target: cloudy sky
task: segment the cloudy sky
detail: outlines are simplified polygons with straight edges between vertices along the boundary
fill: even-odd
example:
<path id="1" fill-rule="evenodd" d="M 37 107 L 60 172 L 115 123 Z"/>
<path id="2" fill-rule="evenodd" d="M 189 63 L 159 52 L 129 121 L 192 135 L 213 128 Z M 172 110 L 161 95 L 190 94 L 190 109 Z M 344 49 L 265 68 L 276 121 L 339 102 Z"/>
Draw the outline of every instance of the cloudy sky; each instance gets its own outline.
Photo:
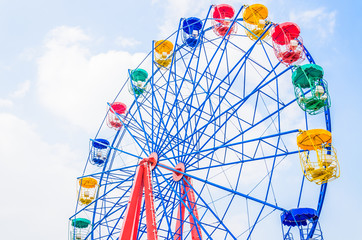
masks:
<path id="1" fill-rule="evenodd" d="M 75 178 L 81 174 L 87 157 L 89 139 L 94 136 L 105 114 L 107 101 L 112 101 L 127 75 L 127 69 L 135 67 L 150 50 L 152 40 L 164 38 L 176 30 L 180 18 L 194 16 L 203 18 L 211 4 L 228 3 L 238 8 L 243 4 L 249 4 L 254 1 L 160 0 L 108 1 L 82 0 L 56 0 L 50 1 L 0 0 L 0 155 L 0 193 L 0 221 L 1 239 L 47 239 L 62 240 L 67 238 L 67 219 L 74 212 L 76 191 Z M 359 151 L 361 131 L 362 107 L 361 81 L 359 72 L 362 68 L 360 56 L 362 56 L 360 25 L 357 17 L 362 6 L 361 2 L 327 0 L 313 1 L 259 0 L 269 8 L 270 18 L 273 22 L 295 21 L 301 28 L 304 42 L 318 64 L 323 66 L 332 101 L 332 120 L 333 142 L 338 152 L 341 168 L 341 178 L 329 184 L 327 196 L 322 216 L 322 227 L 326 240 L 355 239 L 360 235 L 358 230 L 362 211 L 362 176 L 359 171 L 362 167 Z"/>

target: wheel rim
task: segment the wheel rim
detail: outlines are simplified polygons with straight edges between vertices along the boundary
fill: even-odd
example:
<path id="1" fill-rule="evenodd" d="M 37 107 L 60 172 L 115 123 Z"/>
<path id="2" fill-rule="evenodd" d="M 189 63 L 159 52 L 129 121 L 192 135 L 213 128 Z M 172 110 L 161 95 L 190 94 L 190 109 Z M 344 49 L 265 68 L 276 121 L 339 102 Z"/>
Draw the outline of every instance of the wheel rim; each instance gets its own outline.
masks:
<path id="1" fill-rule="evenodd" d="M 132 182 L 139 161 L 154 151 L 159 155 L 159 162 L 172 168 L 182 162 L 186 169 L 184 174 L 192 179 L 192 188 L 195 193 L 201 231 L 200 236 L 206 239 L 240 239 L 257 238 L 266 232 L 262 227 L 275 221 L 272 227 L 281 225 L 276 219 L 280 212 L 303 203 L 303 195 L 304 179 L 301 170 L 298 185 L 293 197 L 278 195 L 277 190 L 280 179 L 292 158 L 298 153 L 296 143 L 289 139 L 298 133 L 298 128 L 288 125 L 288 114 L 298 110 L 303 117 L 301 121 L 304 128 L 308 129 L 307 115 L 301 114 L 295 101 L 290 78 L 292 67 L 286 67 L 276 61 L 271 45 L 266 42 L 251 42 L 247 36 L 215 37 L 206 30 L 202 32 L 199 46 L 190 50 L 182 45 L 180 36 L 182 27 L 174 35 L 177 43 L 171 64 L 167 71 L 161 71 L 153 63 L 139 67 L 152 69 L 149 80 L 150 90 L 141 97 L 136 96 L 123 123 L 123 128 L 118 131 L 113 140 L 107 163 L 96 174 L 88 174 L 100 180 L 101 189 L 96 201 L 80 210 L 92 215 L 93 229 L 88 235 L 90 239 L 114 239 L 118 237 L 132 187 Z M 172 180 L 172 172 L 156 167 L 153 173 L 153 187 L 159 239 L 170 239 L 175 237 L 175 221 L 181 198 L 180 190 L 184 183 Z M 142 206 L 138 239 L 146 239 L 146 229 L 144 208 Z M 194 216 L 189 210 L 185 218 L 184 231 L 180 239 L 191 239 L 188 215 Z M 315 197 L 318 201 L 318 210 L 322 207 L 326 185 L 320 191 L 310 190 L 318 193 Z M 280 239 L 280 227 L 275 231 L 269 231 Z M 288 84 L 290 92 L 281 88 Z M 292 206 L 289 198 L 296 198 Z M 128 92 L 123 87 L 121 91 Z"/>

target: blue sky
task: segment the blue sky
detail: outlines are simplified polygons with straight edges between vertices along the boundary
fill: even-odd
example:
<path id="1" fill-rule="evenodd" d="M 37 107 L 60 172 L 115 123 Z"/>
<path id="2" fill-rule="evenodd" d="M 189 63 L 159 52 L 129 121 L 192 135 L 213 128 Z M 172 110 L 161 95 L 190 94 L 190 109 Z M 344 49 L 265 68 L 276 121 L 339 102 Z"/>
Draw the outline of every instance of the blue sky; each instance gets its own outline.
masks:
<path id="1" fill-rule="evenodd" d="M 120 88 L 119 79 L 125 78 L 127 69 L 134 67 L 151 48 L 151 41 L 165 37 L 177 28 L 179 18 L 194 16 L 203 17 L 211 4 L 227 3 L 238 8 L 243 4 L 251 4 L 253 1 L 180 1 L 175 0 L 91 1 L 47 1 L 43 0 L 25 1 L 0 0 L 0 145 L 0 175 L 2 196 L 0 200 L 0 222 L 3 239 L 20 239 L 24 237 L 31 239 L 67 239 L 67 218 L 72 214 L 75 204 L 75 178 L 80 175 L 87 156 L 89 138 L 93 137 L 105 113 L 107 100 L 111 101 Z M 362 194 L 361 160 L 358 156 L 361 132 L 362 106 L 361 83 L 359 71 L 362 67 L 360 57 L 362 53 L 358 15 L 362 4 L 322 0 L 318 1 L 307 0 L 303 1 L 268 0 L 259 2 L 268 6 L 272 22 L 294 21 L 300 26 L 304 42 L 318 64 L 324 67 L 332 102 L 331 108 L 333 140 L 341 164 L 341 177 L 329 185 L 321 221 L 325 238 L 329 240 L 355 238 L 359 236 L 358 227 L 360 222 Z M 96 87 L 100 80 L 104 83 L 102 90 Z"/>

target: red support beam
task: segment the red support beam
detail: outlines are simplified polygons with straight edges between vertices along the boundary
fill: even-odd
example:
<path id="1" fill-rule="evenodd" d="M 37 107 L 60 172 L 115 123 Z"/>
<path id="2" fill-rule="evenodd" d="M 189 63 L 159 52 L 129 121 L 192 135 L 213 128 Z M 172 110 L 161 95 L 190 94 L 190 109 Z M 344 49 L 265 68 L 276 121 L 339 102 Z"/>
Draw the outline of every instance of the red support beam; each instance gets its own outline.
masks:
<path id="1" fill-rule="evenodd" d="M 139 223 L 140 213 L 143 194 L 143 190 L 145 190 L 145 204 L 146 212 L 147 234 L 147 240 L 157 240 L 157 229 L 155 215 L 151 177 L 151 168 L 155 159 L 144 158 L 140 163 L 135 176 L 134 183 L 125 216 L 119 239 L 120 240 L 136 240 L 137 238 Z"/>
<path id="2" fill-rule="evenodd" d="M 193 190 L 188 183 L 192 184 L 191 183 L 191 178 L 187 176 L 185 176 L 186 180 L 184 180 L 186 191 L 188 198 L 188 205 L 190 210 L 192 211 L 193 215 L 190 214 L 189 216 L 191 232 L 192 240 L 201 240 L 202 238 L 201 231 L 200 227 L 198 223 L 199 222 L 199 218 L 197 209 L 195 195 L 193 191 Z"/>
<path id="3" fill-rule="evenodd" d="M 174 237 L 174 240 L 182 240 L 181 235 L 182 237 L 184 219 L 185 209 L 186 196 L 185 191 L 183 186 L 181 186 L 181 192 L 182 202 L 180 202 L 179 207 L 177 212 L 176 229 Z"/>
<path id="4" fill-rule="evenodd" d="M 199 218 L 196 203 L 195 195 L 193 191 L 193 190 L 188 183 L 188 181 L 191 185 L 191 178 L 187 176 L 184 176 L 183 183 L 181 187 L 181 191 L 182 201 L 179 205 L 178 214 L 176 222 L 176 229 L 174 237 L 174 240 L 182 240 L 181 237 L 184 221 L 184 217 L 185 205 L 187 204 L 188 207 L 192 213 L 193 214 L 189 213 L 189 219 L 190 223 L 191 235 L 192 240 L 202 240 L 201 229 L 198 223 L 199 222 Z"/>
<path id="5" fill-rule="evenodd" d="M 150 158 L 145 158 L 140 162 L 135 175 L 134 183 L 125 216 L 119 239 L 120 240 L 136 240 L 138 232 L 141 206 L 143 197 L 143 190 L 145 194 L 145 210 L 146 216 L 147 238 L 149 240 L 158 240 L 157 231 L 157 227 L 153 197 L 151 175 L 151 171 L 156 167 L 157 163 L 159 166 L 174 172 L 173 179 L 176 181 L 184 180 L 180 190 L 182 200 L 180 201 L 176 223 L 176 229 L 174 237 L 174 240 L 182 240 L 182 236 L 186 204 L 189 210 L 189 218 L 192 240 L 202 240 L 201 231 L 199 223 L 199 218 L 196 203 L 195 195 L 191 185 L 191 178 L 183 175 L 185 168 L 184 163 L 179 163 L 175 168 L 171 168 L 162 164 L 158 163 L 158 157 L 156 153 L 151 153 Z"/>
<path id="6" fill-rule="evenodd" d="M 145 202 L 146 212 L 147 232 L 147 239 L 150 240 L 156 240 L 158 239 L 157 232 L 157 227 L 156 223 L 155 210 L 153 198 L 152 184 L 151 177 L 151 164 L 146 163 L 142 164 L 144 165 L 145 170 L 143 178 L 144 182 L 145 192 Z"/>

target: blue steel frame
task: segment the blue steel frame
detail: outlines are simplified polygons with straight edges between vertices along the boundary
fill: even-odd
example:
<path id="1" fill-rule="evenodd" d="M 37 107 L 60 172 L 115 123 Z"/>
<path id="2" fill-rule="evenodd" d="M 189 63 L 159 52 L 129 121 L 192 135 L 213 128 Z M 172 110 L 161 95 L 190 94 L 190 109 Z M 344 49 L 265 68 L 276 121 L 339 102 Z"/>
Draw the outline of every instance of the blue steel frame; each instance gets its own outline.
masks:
<path id="1" fill-rule="evenodd" d="M 152 69 L 148 83 L 151 89 L 141 97 L 135 96 L 125 119 L 119 118 L 124 124 L 113 137 L 105 164 L 97 169 L 86 164 L 82 177 L 91 176 L 99 180 L 100 189 L 96 199 L 90 205 L 80 208 L 77 204 L 75 213 L 70 219 L 86 214 L 91 216 L 93 227 L 86 239 L 118 239 L 122 221 L 126 210 L 133 180 L 139 161 L 154 151 L 159 155 L 159 161 L 173 169 L 180 161 L 187 167 L 184 175 L 190 177 L 193 182 L 188 182 L 195 194 L 197 208 L 199 212 L 199 220 L 196 220 L 202 231 L 197 233 L 205 239 L 254 239 L 258 231 L 263 230 L 257 227 L 269 218 L 296 206 L 283 206 L 278 203 L 273 182 L 279 168 L 284 162 L 297 157 L 298 151 L 295 142 L 288 144 L 287 137 L 296 135 L 298 128 L 287 129 L 283 128 L 283 110 L 291 108 L 298 108 L 294 98 L 285 98 L 278 85 L 288 83 L 292 87 L 291 81 L 280 83 L 293 70 L 293 66 L 285 68 L 271 53 L 272 45 L 259 39 L 253 43 L 246 35 L 235 34 L 231 36 L 218 37 L 212 34 L 212 27 L 206 26 L 210 21 L 211 6 L 203 23 L 203 27 L 199 35 L 200 45 L 191 49 L 186 47 L 180 36 L 182 29 L 181 20 L 177 31 L 167 39 L 174 42 L 175 46 L 171 64 L 167 71 L 159 69 L 154 65 L 154 41 L 152 45 L 152 50 L 138 67 Z M 175 224 L 179 204 L 183 204 L 186 209 L 182 239 L 191 239 L 188 216 L 194 217 L 193 212 L 187 203 L 183 202 L 180 190 L 184 183 L 183 181 L 176 182 L 172 180 L 172 172 L 156 167 L 153 173 L 153 187 L 159 239 L 173 239 L 176 231 Z M 246 191 L 242 188 L 246 168 L 253 164 L 265 164 L 265 174 Z M 234 217 L 233 212 L 241 202 L 246 202 L 247 227 L 243 229 L 231 225 L 229 218 Z M 146 239 L 145 208 L 144 203 L 141 208 L 140 225 L 137 239 Z M 320 215 L 325 197 L 327 184 L 323 184 L 319 192 L 317 210 Z M 298 195 L 297 208 L 302 203 L 303 189 L 306 184 L 303 178 Z M 232 22 L 242 28 L 241 7 Z M 95 137 L 109 133 L 104 120 Z M 330 113 L 327 107 L 325 113 L 326 128 L 331 132 Z M 122 93 L 128 92 L 126 82 L 114 100 L 122 101 Z M 239 45 L 238 39 L 248 39 L 249 43 L 246 47 Z M 306 48 L 305 53 L 309 62 L 315 63 Z M 315 223 L 308 237 L 312 238 L 317 223 Z M 306 129 L 308 127 L 308 117 L 304 113 Z M 259 74 L 258 82 L 249 81 Z M 264 62 L 255 59 L 262 54 Z M 236 59 L 231 50 L 239 52 Z M 254 75 L 249 73 L 252 69 L 256 69 Z M 258 51 L 259 56 L 253 55 Z M 263 188 L 262 194 L 258 193 Z"/>

